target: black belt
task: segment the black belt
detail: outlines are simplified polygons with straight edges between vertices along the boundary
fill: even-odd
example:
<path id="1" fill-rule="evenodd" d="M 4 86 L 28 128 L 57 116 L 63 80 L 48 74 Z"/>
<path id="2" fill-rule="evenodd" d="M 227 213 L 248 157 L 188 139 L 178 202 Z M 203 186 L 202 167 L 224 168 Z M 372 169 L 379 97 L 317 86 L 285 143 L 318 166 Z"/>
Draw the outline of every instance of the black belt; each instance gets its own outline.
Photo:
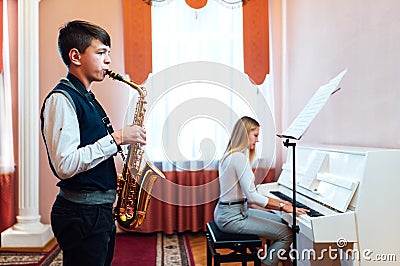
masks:
<path id="1" fill-rule="evenodd" d="M 220 200 L 219 204 L 224 205 L 230 205 L 243 204 L 248 201 L 246 200 L 248 199 L 245 199 L 238 201 L 222 202 Z"/>
<path id="2" fill-rule="evenodd" d="M 63 188 L 61 188 L 59 194 L 59 195 L 65 199 L 75 203 L 84 204 L 99 204 L 114 203 L 115 201 L 116 190 L 115 189 L 111 189 L 106 191 L 76 191 L 70 190 Z"/>

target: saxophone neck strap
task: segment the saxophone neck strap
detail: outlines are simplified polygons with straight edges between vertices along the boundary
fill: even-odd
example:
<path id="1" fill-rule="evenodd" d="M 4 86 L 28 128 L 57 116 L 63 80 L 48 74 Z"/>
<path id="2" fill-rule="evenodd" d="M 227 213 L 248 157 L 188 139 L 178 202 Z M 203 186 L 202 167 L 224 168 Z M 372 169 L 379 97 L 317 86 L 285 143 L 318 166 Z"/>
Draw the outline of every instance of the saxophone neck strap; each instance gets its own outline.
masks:
<path id="1" fill-rule="evenodd" d="M 99 115 L 104 124 L 106 129 L 110 134 L 114 132 L 111 122 L 105 111 L 95 97 L 95 96 L 91 91 L 87 91 L 79 82 L 79 80 L 78 80 L 74 82 L 74 76 L 68 74 L 67 78 L 63 78 L 59 81 L 63 84 L 73 89 L 78 93 L 86 98 L 89 102 L 95 109 Z"/>
<path id="2" fill-rule="evenodd" d="M 73 82 L 75 77 L 71 75 L 72 76 L 67 76 L 67 78 L 62 78 L 60 82 L 65 85 L 73 89 L 78 93 L 86 98 L 92 106 L 93 106 L 100 117 L 107 131 L 110 135 L 114 132 L 111 122 L 105 111 L 101 105 L 97 100 L 94 95 L 92 91 L 87 91 L 83 86 L 79 86 L 81 85 L 79 81 Z M 117 144 L 118 151 L 121 155 L 124 160 L 124 157 L 121 146 Z M 75 86 L 75 83 L 79 83 L 77 84 Z"/>

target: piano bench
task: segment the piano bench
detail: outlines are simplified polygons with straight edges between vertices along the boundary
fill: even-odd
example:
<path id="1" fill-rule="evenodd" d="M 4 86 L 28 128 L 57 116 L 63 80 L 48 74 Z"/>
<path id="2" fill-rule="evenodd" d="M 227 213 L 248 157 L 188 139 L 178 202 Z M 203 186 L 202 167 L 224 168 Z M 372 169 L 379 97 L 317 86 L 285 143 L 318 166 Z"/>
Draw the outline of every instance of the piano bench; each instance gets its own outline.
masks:
<path id="1" fill-rule="evenodd" d="M 207 266 L 212 266 L 212 259 L 214 259 L 214 265 L 218 266 L 222 263 L 229 262 L 242 262 L 242 266 L 247 265 L 247 261 L 253 261 L 255 266 L 261 266 L 261 261 L 257 255 L 258 248 L 262 248 L 262 242 L 260 238 L 255 235 L 243 234 L 235 234 L 225 233 L 219 230 L 214 221 L 212 221 L 207 223 L 206 228 L 207 250 Z M 229 254 L 220 254 L 217 249 L 228 249 Z"/>

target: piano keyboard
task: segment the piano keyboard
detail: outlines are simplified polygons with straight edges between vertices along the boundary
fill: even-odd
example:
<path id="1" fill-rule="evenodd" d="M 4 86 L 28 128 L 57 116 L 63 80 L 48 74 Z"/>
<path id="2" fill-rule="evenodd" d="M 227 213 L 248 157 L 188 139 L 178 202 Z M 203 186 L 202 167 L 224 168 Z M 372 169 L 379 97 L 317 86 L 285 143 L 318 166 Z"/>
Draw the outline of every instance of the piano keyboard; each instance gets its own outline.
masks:
<path id="1" fill-rule="evenodd" d="M 308 210 L 310 211 L 306 214 L 311 217 L 315 217 L 324 216 L 324 215 L 317 211 L 297 201 L 296 202 L 296 207 L 301 208 L 303 208 Z M 293 199 L 290 197 L 278 191 L 270 191 L 270 193 L 274 195 L 283 200 L 285 200 L 293 204 Z"/>

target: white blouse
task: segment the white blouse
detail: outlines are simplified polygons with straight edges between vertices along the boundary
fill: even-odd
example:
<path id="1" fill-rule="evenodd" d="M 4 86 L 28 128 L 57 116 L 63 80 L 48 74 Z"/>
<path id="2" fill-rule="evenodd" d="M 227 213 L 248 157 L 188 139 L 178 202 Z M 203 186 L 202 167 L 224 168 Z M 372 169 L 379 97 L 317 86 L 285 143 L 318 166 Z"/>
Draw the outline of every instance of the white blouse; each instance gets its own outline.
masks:
<path id="1" fill-rule="evenodd" d="M 255 177 L 252 171 L 248 156 L 246 153 L 238 152 L 234 152 L 226 158 L 219 166 L 220 201 L 225 202 L 242 200 L 246 197 L 249 203 L 253 203 L 262 207 L 266 206 L 268 202 L 268 197 L 264 196 L 258 192 L 255 186 Z"/>

